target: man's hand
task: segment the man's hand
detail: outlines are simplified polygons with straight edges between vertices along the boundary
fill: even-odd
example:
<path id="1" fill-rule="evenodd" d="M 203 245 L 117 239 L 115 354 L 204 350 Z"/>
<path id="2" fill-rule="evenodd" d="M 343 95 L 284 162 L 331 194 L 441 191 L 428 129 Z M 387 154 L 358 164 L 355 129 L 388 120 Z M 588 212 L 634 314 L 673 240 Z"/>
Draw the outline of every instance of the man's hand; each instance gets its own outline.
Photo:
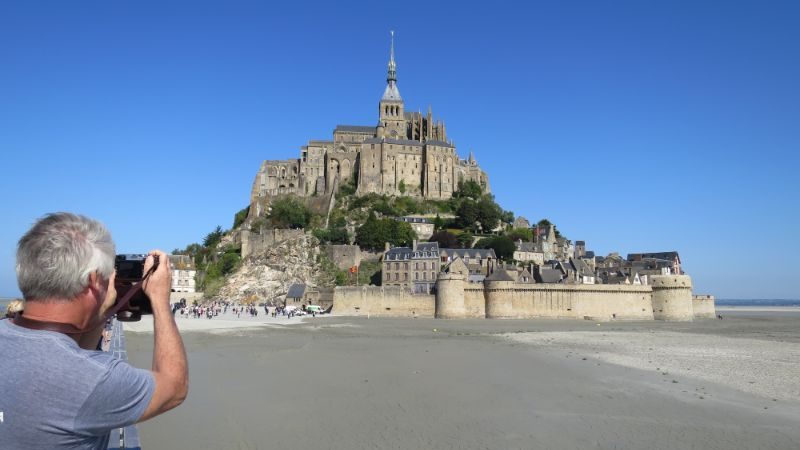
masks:
<path id="1" fill-rule="evenodd" d="M 105 314 L 116 303 L 117 295 L 115 284 L 116 271 L 113 271 L 109 278 L 105 292 L 105 296 L 103 302 L 100 306 L 96 315 L 93 320 L 97 323 L 96 327 L 84 333 L 77 338 L 80 347 L 87 350 L 95 350 L 105 325 L 106 321 Z M 95 283 L 99 283 L 99 276 L 95 274 L 90 277 L 90 282 Z"/>
<path id="2" fill-rule="evenodd" d="M 143 290 L 149 298 L 155 310 L 159 306 L 169 308 L 169 300 L 172 281 L 171 280 L 171 273 L 170 262 L 167 254 L 159 250 L 152 250 L 148 255 L 145 261 L 144 268 L 144 273 L 147 274 L 154 263 L 154 256 L 158 256 L 159 262 L 155 271 L 144 281 Z"/>
<path id="3" fill-rule="evenodd" d="M 108 285 L 104 302 L 101 305 L 99 310 L 97 319 L 105 323 L 105 315 L 108 310 L 113 307 L 116 301 L 117 297 L 117 293 L 115 285 L 116 270 L 112 272 L 109 278 Z"/>
<path id="4" fill-rule="evenodd" d="M 153 307 L 154 333 L 154 346 L 152 372 L 155 380 L 155 390 L 151 399 L 150 403 L 139 421 L 143 421 L 169 410 L 181 404 L 187 396 L 188 390 L 188 368 L 186 356 L 182 341 L 169 307 L 169 298 L 171 287 L 171 273 L 169 260 L 165 252 L 155 250 L 150 252 L 145 262 L 144 269 L 146 274 L 154 264 L 153 256 L 158 256 L 159 260 L 158 266 L 145 282 L 143 287 L 145 294 L 149 297 Z"/>

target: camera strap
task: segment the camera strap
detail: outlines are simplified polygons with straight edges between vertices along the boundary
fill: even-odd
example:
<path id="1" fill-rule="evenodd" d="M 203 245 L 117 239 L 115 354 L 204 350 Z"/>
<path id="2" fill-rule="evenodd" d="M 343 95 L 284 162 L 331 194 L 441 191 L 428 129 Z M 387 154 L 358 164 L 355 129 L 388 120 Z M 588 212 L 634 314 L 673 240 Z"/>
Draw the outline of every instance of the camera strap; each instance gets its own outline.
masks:
<path id="1" fill-rule="evenodd" d="M 72 324 L 56 322 L 41 321 L 29 318 L 23 315 L 18 315 L 13 321 L 17 325 L 26 328 L 36 330 L 51 331 L 69 335 L 76 335 L 88 332 L 105 322 L 112 317 L 121 309 L 128 305 L 131 298 L 141 290 L 145 281 L 154 272 L 155 266 L 153 266 L 143 277 L 141 281 L 131 286 L 124 296 L 115 303 L 104 315 L 103 319 L 96 322 L 92 322 L 83 329 Z"/>

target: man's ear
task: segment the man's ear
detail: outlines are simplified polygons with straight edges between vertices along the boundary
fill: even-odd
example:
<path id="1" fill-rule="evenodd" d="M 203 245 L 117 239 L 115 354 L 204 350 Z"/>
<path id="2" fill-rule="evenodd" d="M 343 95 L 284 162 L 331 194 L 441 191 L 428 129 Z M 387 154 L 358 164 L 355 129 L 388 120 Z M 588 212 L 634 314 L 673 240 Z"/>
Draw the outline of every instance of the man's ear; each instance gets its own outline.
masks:
<path id="1" fill-rule="evenodd" d="M 88 281 L 88 287 L 93 290 L 100 290 L 102 287 L 102 277 L 100 277 L 97 271 L 94 271 L 89 274 Z"/>

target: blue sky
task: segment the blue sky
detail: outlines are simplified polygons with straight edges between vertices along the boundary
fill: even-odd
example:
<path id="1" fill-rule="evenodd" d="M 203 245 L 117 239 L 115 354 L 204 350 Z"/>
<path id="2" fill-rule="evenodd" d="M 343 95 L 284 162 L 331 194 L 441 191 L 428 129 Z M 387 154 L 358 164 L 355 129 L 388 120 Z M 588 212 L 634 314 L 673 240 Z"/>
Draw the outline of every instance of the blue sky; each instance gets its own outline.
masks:
<path id="1" fill-rule="evenodd" d="M 294 158 L 308 139 L 329 139 L 336 124 L 374 125 L 385 82 L 390 30 L 395 30 L 398 85 L 408 110 L 433 108 L 464 158 L 472 148 L 502 206 L 532 220 L 550 218 L 568 238 L 585 241 L 597 254 L 678 250 L 698 292 L 725 298 L 800 298 L 792 263 L 800 248 L 797 237 L 800 156 L 800 6 L 799 2 L 499 2 L 470 5 L 463 2 L 342 2 L 274 4 L 266 2 L 2 2 L 0 13 L 0 296 L 18 296 L 13 269 L 16 240 L 42 214 L 65 209 L 98 218 L 110 227 L 121 252 L 140 252 L 156 247 L 168 250 L 198 241 L 218 224 L 229 229 L 234 213 L 247 204 L 252 179 L 262 160 Z"/>

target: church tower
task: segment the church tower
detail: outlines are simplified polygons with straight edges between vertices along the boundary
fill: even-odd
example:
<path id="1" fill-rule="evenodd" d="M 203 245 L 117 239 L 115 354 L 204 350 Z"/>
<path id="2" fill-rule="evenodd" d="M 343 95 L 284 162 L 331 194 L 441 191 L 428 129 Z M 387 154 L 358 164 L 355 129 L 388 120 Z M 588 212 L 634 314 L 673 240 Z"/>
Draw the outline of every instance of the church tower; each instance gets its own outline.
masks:
<path id="1" fill-rule="evenodd" d="M 393 30 L 391 33 L 391 41 L 390 60 L 388 64 L 387 86 L 379 104 L 379 120 L 378 129 L 383 128 L 383 135 L 378 137 L 383 137 L 391 139 L 406 139 L 406 121 L 404 115 L 404 104 L 397 87 L 396 68 L 394 57 Z"/>

